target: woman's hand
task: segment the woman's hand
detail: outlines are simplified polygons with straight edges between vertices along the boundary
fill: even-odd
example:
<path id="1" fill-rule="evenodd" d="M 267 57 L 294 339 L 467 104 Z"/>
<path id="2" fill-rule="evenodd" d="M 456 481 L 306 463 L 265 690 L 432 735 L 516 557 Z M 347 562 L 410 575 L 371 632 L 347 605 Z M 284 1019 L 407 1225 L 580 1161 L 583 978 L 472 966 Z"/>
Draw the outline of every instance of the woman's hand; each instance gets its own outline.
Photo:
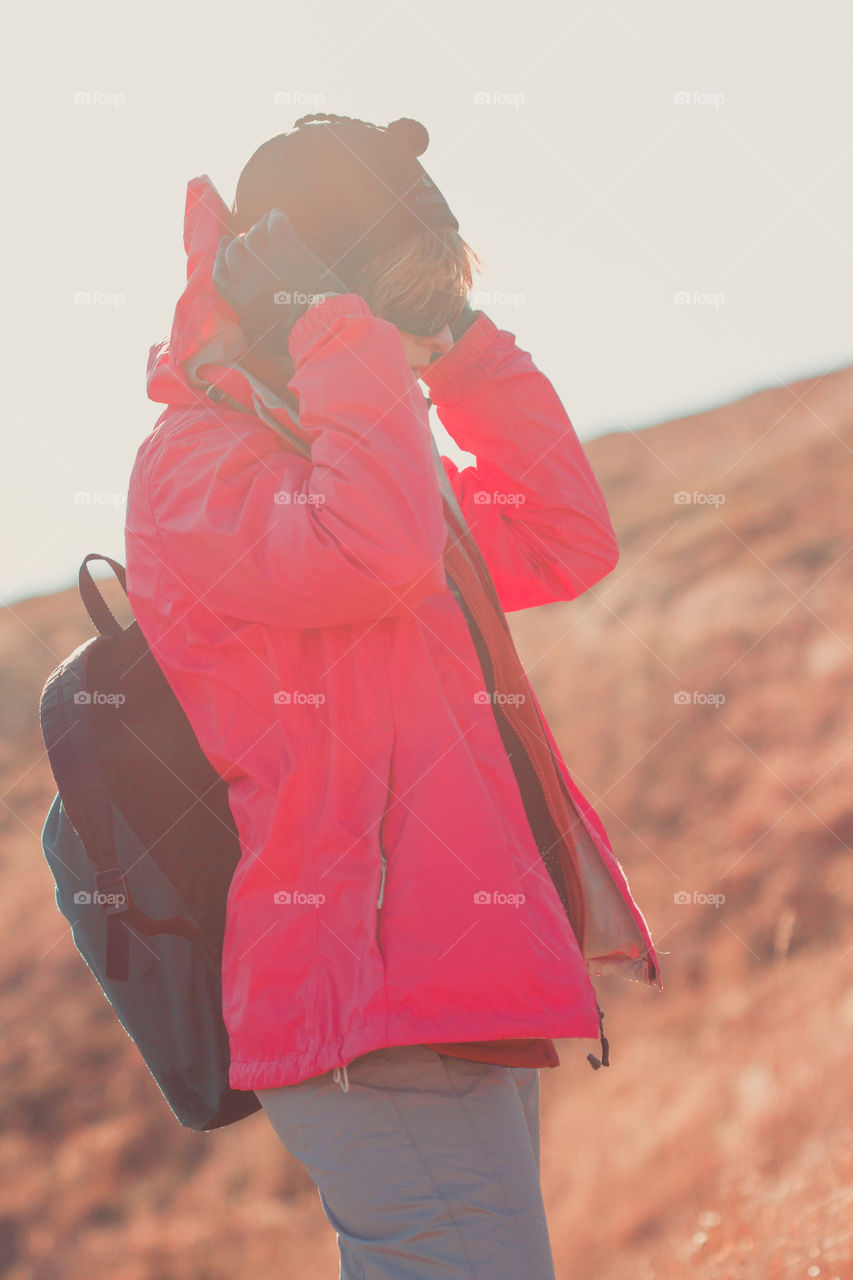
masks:
<path id="1" fill-rule="evenodd" d="M 298 238 L 286 213 L 274 208 L 241 237 L 223 236 L 219 243 L 212 275 L 214 287 L 236 314 L 245 333 L 259 353 L 286 354 L 289 335 L 295 323 L 305 312 L 316 293 L 350 293 L 345 284 Z"/>
<path id="2" fill-rule="evenodd" d="M 458 341 L 476 319 L 478 313 L 470 306 L 470 301 L 467 297 L 462 309 L 450 325 L 450 330 L 455 344 Z"/>

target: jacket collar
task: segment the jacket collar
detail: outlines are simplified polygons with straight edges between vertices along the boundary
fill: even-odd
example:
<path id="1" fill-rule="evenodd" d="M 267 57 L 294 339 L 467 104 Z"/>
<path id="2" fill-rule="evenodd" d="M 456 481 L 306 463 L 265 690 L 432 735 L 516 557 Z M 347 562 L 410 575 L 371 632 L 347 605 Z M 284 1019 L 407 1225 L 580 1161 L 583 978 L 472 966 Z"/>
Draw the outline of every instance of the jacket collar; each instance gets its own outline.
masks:
<path id="1" fill-rule="evenodd" d="M 184 245 L 187 256 L 187 282 L 176 304 L 170 336 L 150 347 L 146 379 L 148 396 L 153 401 L 179 407 L 196 405 L 206 400 L 227 403 L 227 396 L 291 438 L 297 437 L 304 453 L 308 443 L 288 406 L 272 390 L 239 365 L 239 358 L 246 349 L 246 339 L 232 310 L 216 290 L 212 280 L 213 265 L 222 235 L 230 235 L 228 209 L 208 175 L 192 179 L 187 186 L 184 222 Z"/>

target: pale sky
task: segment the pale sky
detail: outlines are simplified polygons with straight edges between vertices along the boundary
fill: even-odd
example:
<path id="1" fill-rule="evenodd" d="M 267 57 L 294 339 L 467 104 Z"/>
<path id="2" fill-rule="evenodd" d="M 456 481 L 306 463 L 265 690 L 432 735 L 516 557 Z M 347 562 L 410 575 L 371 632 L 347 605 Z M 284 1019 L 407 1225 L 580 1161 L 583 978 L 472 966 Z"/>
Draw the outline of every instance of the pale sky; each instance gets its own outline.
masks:
<path id="1" fill-rule="evenodd" d="M 713 6 L 676 0 L 509 4 L 447 0 L 268 5 L 149 0 L 144 6 L 105 4 L 15 6 L 6 12 L 2 225 L 8 320 L 1 354 L 7 465 L 3 467 L 1 604 L 72 585 L 87 551 L 104 551 L 124 563 L 123 504 L 135 452 L 163 409 L 145 397 L 148 347 L 167 336 L 185 276 L 182 224 L 187 181 L 207 173 L 229 206 L 240 170 L 256 147 L 310 111 L 324 110 L 385 124 L 403 115 L 422 120 L 432 139 L 421 161 L 459 219 L 461 232 L 490 266 L 475 284 L 477 305 L 512 333 L 554 384 L 581 438 L 648 425 L 851 363 L 853 99 L 853 13 L 848 0 L 718 0 Z M 439 428 L 441 447 L 459 457 Z"/>

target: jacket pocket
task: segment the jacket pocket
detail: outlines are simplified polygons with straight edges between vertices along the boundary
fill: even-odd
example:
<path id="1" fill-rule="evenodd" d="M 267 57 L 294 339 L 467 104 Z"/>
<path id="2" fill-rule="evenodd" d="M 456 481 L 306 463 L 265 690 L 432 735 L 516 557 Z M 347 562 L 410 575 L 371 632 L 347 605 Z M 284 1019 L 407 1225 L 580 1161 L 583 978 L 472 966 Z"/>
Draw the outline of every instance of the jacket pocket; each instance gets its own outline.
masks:
<path id="1" fill-rule="evenodd" d="M 382 942 L 382 910 L 384 901 L 387 866 L 387 858 L 384 851 L 380 827 L 379 845 L 380 861 L 380 871 L 378 888 L 376 900 L 375 927 L 375 937 L 377 949 L 384 964 L 384 952 Z"/>
<path id="2" fill-rule="evenodd" d="M 381 832 L 380 834 L 380 857 L 381 869 L 377 902 L 377 909 L 381 910 L 384 901 L 385 883 L 387 867 L 387 860 L 382 843 Z"/>
<path id="3" fill-rule="evenodd" d="M 386 787 L 385 802 L 377 833 L 379 851 L 380 867 L 376 900 L 376 941 L 377 947 L 384 960 L 384 954 L 382 944 L 382 911 L 385 897 L 388 860 L 385 839 L 386 825 L 394 802 L 393 781 L 394 760 L 396 737 L 392 724 L 391 741 L 386 764 Z"/>
<path id="4" fill-rule="evenodd" d="M 379 951 L 383 954 L 381 938 L 382 920 L 382 910 L 384 903 L 388 861 L 384 839 L 384 829 L 393 800 L 389 767 L 389 774 L 385 808 L 378 829 L 378 838 L 380 869 L 376 901 L 376 940 Z"/>

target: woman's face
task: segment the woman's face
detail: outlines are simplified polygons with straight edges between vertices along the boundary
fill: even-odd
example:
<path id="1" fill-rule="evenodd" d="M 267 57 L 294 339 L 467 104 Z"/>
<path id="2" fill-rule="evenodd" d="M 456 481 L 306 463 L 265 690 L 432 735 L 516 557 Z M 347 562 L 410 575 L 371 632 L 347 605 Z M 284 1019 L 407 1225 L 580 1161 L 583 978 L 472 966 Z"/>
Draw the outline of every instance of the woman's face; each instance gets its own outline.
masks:
<path id="1" fill-rule="evenodd" d="M 451 349 L 454 344 L 449 324 L 446 324 L 441 330 L 430 336 L 416 336 L 399 329 L 406 357 L 416 376 L 420 378 L 426 366 Z"/>

